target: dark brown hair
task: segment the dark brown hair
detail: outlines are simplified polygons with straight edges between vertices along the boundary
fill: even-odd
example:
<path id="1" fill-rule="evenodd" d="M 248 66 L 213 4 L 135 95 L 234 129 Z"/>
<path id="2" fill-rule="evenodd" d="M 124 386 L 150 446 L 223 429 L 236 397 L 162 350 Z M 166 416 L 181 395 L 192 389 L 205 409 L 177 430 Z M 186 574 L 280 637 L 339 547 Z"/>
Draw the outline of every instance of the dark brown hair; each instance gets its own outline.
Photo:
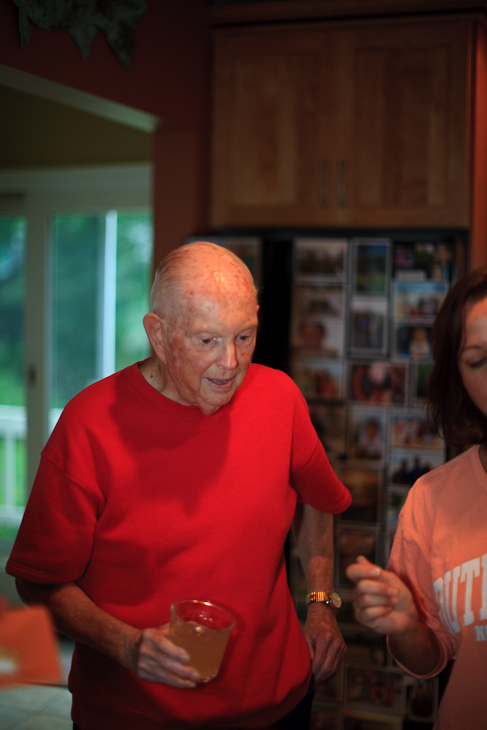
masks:
<path id="1" fill-rule="evenodd" d="M 469 445 L 487 443 L 487 419 L 472 401 L 464 386 L 459 369 L 458 362 L 464 334 L 465 306 L 468 302 L 474 303 L 487 297 L 487 266 L 470 272 L 457 281 L 446 296 L 435 321 L 432 334 L 434 366 L 428 383 L 428 414 L 438 431 L 449 445 L 463 448 Z"/>

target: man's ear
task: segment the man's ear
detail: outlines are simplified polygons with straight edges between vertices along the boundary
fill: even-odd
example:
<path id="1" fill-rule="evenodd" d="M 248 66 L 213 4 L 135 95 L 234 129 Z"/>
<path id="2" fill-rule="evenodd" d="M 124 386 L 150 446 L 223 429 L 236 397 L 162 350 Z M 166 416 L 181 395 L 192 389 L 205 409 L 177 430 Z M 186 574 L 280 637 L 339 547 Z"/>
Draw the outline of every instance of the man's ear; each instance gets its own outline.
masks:
<path id="1" fill-rule="evenodd" d="M 144 316 L 143 323 L 145 330 L 154 353 L 162 362 L 165 362 L 165 348 L 166 344 L 165 337 L 165 331 L 164 320 L 156 314 L 151 312 Z"/>

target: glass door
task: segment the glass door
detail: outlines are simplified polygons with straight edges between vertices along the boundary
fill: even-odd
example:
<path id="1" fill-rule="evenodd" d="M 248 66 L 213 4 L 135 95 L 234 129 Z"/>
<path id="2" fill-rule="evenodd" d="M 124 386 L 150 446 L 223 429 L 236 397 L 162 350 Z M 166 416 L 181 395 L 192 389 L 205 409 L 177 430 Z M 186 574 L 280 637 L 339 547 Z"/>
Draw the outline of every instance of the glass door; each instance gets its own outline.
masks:
<path id="1" fill-rule="evenodd" d="M 103 213 L 62 213 L 51 216 L 51 235 L 52 283 L 50 423 L 52 428 L 61 410 L 74 395 L 91 383 L 149 355 L 149 345 L 142 323 L 143 316 L 147 311 L 152 271 L 152 221 L 149 212 L 131 212 L 111 210 Z"/>
<path id="2" fill-rule="evenodd" d="M 26 478 L 26 399 L 24 383 L 24 317 L 25 285 L 26 217 L 14 215 L 1 215 L 0 220 L 0 544 L 11 541 L 16 532 L 17 526 L 25 504 L 27 491 Z"/>
<path id="3" fill-rule="evenodd" d="M 62 409 L 73 396 L 90 383 L 149 355 L 149 346 L 142 322 L 148 306 L 152 275 L 153 231 L 151 207 L 151 168 L 146 165 L 124 167 L 47 171 L 0 171 L 0 573 L 17 531 L 40 458 L 40 453 Z"/>

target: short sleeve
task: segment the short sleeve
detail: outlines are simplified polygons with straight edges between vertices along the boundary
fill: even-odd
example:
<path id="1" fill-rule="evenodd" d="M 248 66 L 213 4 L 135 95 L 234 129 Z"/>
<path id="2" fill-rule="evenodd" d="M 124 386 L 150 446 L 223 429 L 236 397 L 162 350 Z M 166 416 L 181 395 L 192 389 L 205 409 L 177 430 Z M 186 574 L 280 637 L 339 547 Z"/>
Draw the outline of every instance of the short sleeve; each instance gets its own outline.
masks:
<path id="1" fill-rule="evenodd" d="M 89 562 L 92 551 L 94 534 L 97 518 L 102 510 L 104 501 L 101 494 L 89 491 L 73 481 L 55 464 L 43 455 L 41 460 L 32 491 L 14 546 L 6 567 L 6 573 L 33 582 L 49 584 L 71 582 L 81 578 Z"/>
<path id="2" fill-rule="evenodd" d="M 342 512 L 350 506 L 352 499 L 350 492 L 340 480 L 332 467 L 322 444 L 311 421 L 308 408 L 299 390 L 295 411 L 290 482 L 292 486 L 296 489 L 299 500 L 312 506 L 321 511 L 336 514 Z"/>

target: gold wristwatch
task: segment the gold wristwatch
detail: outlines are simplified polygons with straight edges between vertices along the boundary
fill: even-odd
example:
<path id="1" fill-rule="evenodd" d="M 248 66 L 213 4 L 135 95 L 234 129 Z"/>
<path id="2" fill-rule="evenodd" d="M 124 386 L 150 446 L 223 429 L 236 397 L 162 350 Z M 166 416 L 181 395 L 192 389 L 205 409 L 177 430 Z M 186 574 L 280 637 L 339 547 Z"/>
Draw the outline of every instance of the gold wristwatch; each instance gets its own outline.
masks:
<path id="1" fill-rule="evenodd" d="M 331 608 L 338 609 L 342 606 L 342 600 L 340 596 L 337 591 L 333 590 L 331 591 L 317 591 L 307 594 L 306 599 L 306 604 L 307 608 L 311 603 L 322 603 L 326 605 Z"/>

